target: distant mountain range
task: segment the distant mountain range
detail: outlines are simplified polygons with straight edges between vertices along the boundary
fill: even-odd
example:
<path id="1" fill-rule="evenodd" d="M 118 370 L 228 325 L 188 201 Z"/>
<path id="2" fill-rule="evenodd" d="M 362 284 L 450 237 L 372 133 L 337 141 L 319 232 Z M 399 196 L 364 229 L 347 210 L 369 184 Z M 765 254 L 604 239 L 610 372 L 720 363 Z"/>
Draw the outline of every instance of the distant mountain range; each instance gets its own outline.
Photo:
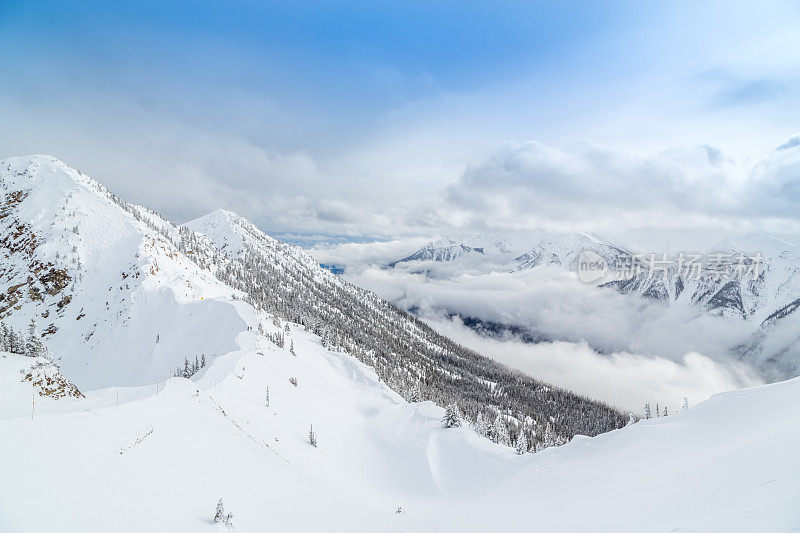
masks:
<path id="1" fill-rule="evenodd" d="M 460 273 L 458 266 L 462 261 L 471 271 L 481 259 L 488 265 L 485 271 L 520 272 L 531 269 L 553 267 L 576 272 L 582 254 L 590 252 L 603 259 L 611 270 L 627 263 L 628 276 L 598 280 L 598 288 L 614 290 L 622 294 L 668 305 L 674 302 L 682 302 L 706 314 L 724 319 L 741 321 L 744 327 L 752 329 L 752 341 L 730 348 L 736 354 L 779 376 L 795 376 L 800 366 L 800 268 L 800 246 L 783 237 L 767 234 L 751 235 L 722 242 L 706 253 L 664 254 L 641 254 L 628 247 L 593 234 L 576 232 L 546 239 L 519 255 L 511 253 L 512 246 L 496 236 L 488 239 L 492 257 L 476 249 L 471 240 L 447 239 L 431 242 L 413 254 L 388 266 L 395 268 L 403 262 L 415 261 L 416 271 L 423 272 L 437 263 L 447 262 L 450 274 L 456 276 Z M 503 325 L 469 316 L 469 324 L 482 333 L 501 330 Z M 538 332 L 529 332 L 528 338 L 542 339 Z M 518 330 L 518 324 L 505 324 L 514 331 Z"/>
<path id="2" fill-rule="evenodd" d="M 430 242 L 424 247 L 410 255 L 391 263 L 389 267 L 395 267 L 401 263 L 424 262 L 430 261 L 435 262 L 451 262 L 463 259 L 467 257 L 473 257 L 477 256 L 494 259 L 507 257 L 511 252 L 511 248 L 508 243 L 488 235 L 478 234 L 469 236 L 446 238 Z"/>

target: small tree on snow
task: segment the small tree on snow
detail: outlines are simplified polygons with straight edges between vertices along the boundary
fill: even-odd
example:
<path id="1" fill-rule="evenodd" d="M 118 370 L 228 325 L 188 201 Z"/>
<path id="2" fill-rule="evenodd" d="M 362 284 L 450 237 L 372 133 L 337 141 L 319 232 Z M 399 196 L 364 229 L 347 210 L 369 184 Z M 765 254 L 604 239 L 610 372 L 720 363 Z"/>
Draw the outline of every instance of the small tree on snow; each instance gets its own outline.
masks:
<path id="1" fill-rule="evenodd" d="M 649 420 L 651 417 L 651 411 L 650 404 L 648 403 L 646 403 L 644 407 L 645 419 Z"/>
<path id="2" fill-rule="evenodd" d="M 269 388 L 267 385 L 266 390 L 265 403 L 268 408 L 270 404 Z"/>
<path id="3" fill-rule="evenodd" d="M 683 399 L 683 404 L 682 409 L 683 411 L 687 411 L 689 406 L 688 403 L 688 399 L 685 395 Z"/>
<path id="4" fill-rule="evenodd" d="M 312 446 L 317 447 L 317 440 L 316 435 L 313 430 L 313 424 L 310 425 L 309 436 L 309 442 Z"/>
<path id="5" fill-rule="evenodd" d="M 632 412 L 629 412 L 629 419 L 626 425 L 629 426 L 635 423 L 636 421 L 636 420 Z"/>
<path id="6" fill-rule="evenodd" d="M 214 518 L 214 523 L 220 523 L 229 527 L 233 525 L 233 513 L 225 513 L 225 511 L 222 498 L 220 498 L 217 504 L 216 508 L 216 512 Z"/>
<path id="7" fill-rule="evenodd" d="M 442 421 L 445 428 L 450 428 L 457 427 L 461 426 L 461 419 L 459 411 L 457 406 L 455 403 L 451 403 L 446 407 L 444 415 Z"/>

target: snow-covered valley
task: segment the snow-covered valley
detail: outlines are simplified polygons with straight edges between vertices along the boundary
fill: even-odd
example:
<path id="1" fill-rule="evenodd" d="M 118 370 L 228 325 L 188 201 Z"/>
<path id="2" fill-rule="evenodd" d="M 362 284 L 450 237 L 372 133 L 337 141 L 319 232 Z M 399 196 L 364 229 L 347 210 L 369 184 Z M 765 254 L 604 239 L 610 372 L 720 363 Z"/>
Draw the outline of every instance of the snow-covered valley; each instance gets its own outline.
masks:
<path id="1" fill-rule="evenodd" d="M 366 291 L 353 287 L 326 271 L 302 251 L 271 239 L 242 218 L 220 210 L 179 228 L 147 209 L 124 203 L 94 181 L 50 157 L 36 156 L 0 161 L 3 195 L 0 321 L 22 332 L 35 317 L 53 361 L 11 353 L 0 356 L 0 531 L 178 531 L 228 530 L 212 520 L 220 497 L 236 531 L 533 531 L 794 531 L 800 523 L 800 423 L 793 401 L 800 392 L 799 379 L 721 394 L 681 412 L 624 426 L 627 416 L 611 408 L 503 369 L 448 341 Z M 464 416 L 461 427 L 443 428 L 444 403 L 457 402 Z M 365 325 L 363 338 L 343 326 L 352 323 Z M 517 454 L 524 434 L 529 444 Z"/>

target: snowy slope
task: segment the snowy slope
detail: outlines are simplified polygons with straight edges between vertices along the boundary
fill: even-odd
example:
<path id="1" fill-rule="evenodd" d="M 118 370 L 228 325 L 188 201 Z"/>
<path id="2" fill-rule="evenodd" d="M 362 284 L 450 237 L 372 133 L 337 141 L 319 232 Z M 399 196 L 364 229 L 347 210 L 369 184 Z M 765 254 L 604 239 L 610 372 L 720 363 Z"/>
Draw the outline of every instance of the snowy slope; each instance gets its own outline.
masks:
<path id="1" fill-rule="evenodd" d="M 565 446 L 522 456 L 477 436 L 467 428 L 443 429 L 439 420 L 443 411 L 430 403 L 408 404 L 378 381 L 373 371 L 346 355 L 325 350 L 317 338 L 291 326 L 297 357 L 250 332 L 241 336 L 242 349 L 220 358 L 193 380 L 177 378 L 149 387 L 98 390 L 81 399 L 37 398 L 35 417 L 31 419 L 31 384 L 20 380 L 18 370 L 31 362 L 15 355 L 0 356 L 3 401 L 0 405 L 0 470 L 9 482 L 0 484 L 0 531 L 103 531 L 170 532 L 216 530 L 210 520 L 218 497 L 234 515 L 235 531 L 514 531 L 541 530 L 619 532 L 661 531 L 792 532 L 800 521 L 800 420 L 793 402 L 800 391 L 800 380 L 721 394 L 687 412 L 634 425 L 593 439 L 579 438 Z M 311 423 L 319 438 L 316 449 L 306 442 Z M 243 317 L 249 324 L 260 319 L 241 307 Z M 270 405 L 264 401 L 269 386 Z"/>

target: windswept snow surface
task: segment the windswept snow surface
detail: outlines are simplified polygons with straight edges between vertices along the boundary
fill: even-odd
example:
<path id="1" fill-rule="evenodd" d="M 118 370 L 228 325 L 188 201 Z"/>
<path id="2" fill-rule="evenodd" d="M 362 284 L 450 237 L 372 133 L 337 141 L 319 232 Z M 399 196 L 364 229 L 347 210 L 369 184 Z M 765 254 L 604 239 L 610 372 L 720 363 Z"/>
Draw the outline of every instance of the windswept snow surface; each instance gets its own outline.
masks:
<path id="1" fill-rule="evenodd" d="M 800 420 L 796 407 L 800 379 L 722 394 L 683 413 L 647 421 L 591 439 L 578 437 L 565 446 L 522 456 L 479 437 L 468 428 L 442 429 L 442 409 L 430 403 L 408 404 L 377 380 L 372 370 L 345 354 L 328 352 L 313 336 L 294 326 L 290 334 L 297 356 L 275 346 L 253 331 L 240 333 L 241 349 L 227 354 L 192 379 L 176 378 L 146 387 L 105 389 L 87 393 L 86 399 L 54 399 L 37 397 L 32 419 L 32 386 L 20 380 L 20 369 L 33 364 L 31 359 L 9 354 L 0 356 L 2 387 L 0 419 L 0 530 L 9 532 L 66 531 L 213 531 L 211 519 L 218 498 L 234 516 L 236 531 L 528 531 L 534 529 L 569 531 L 795 531 L 800 521 Z M 236 309 L 249 324 L 260 320 L 253 310 L 242 303 Z M 311 423 L 320 441 L 316 449 L 307 442 Z"/>

